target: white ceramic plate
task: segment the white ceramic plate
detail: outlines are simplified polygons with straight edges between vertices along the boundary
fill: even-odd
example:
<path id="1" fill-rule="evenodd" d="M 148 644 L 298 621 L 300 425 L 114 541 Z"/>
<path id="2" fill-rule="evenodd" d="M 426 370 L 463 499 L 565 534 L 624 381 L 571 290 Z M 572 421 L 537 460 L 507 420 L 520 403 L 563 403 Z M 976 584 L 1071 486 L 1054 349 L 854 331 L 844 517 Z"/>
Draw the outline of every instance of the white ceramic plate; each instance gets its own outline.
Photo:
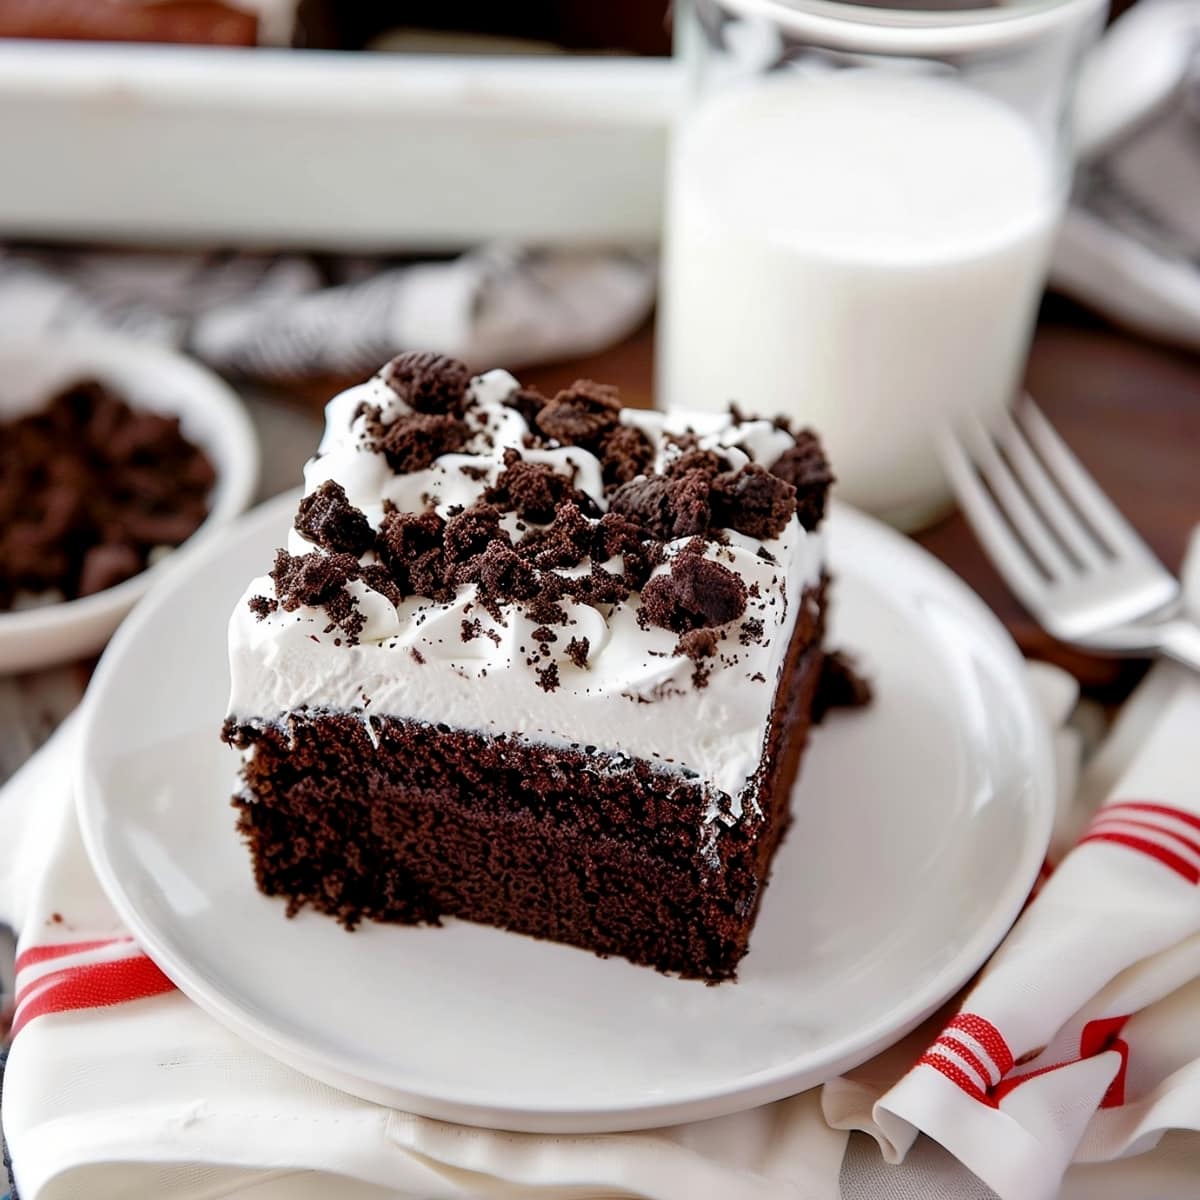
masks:
<path id="1" fill-rule="evenodd" d="M 713 1116 L 789 1095 L 863 1060 L 915 1026 L 967 980 L 1007 931 L 1034 880 L 1048 842 L 1053 805 L 1050 741 L 1026 686 L 1022 662 L 1003 630 L 967 587 L 913 544 L 855 511 L 836 510 L 829 528 L 836 582 L 835 641 L 857 650 L 877 684 L 872 708 L 836 715 L 815 734 L 795 797 L 797 820 L 780 853 L 738 982 L 714 987 L 464 922 L 433 929 L 369 925 L 351 934 L 309 911 L 288 922 L 281 903 L 258 895 L 228 804 L 237 758 L 217 741 L 226 699 L 226 615 L 281 541 L 296 500 L 292 494 L 258 511 L 174 572 L 122 627 L 103 659 L 89 695 L 78 791 L 81 827 L 96 870 L 121 915 L 166 974 L 213 1016 L 278 1058 L 352 1093 L 439 1118 L 531 1131 L 585 1131 L 647 1127 Z"/>
<path id="2" fill-rule="evenodd" d="M 244 509 L 253 496 L 258 473 L 258 444 L 249 417 L 235 393 L 214 373 L 197 362 L 171 350 L 112 334 L 53 334 L 0 341 L 0 420 L 7 420 L 40 407 L 62 388 L 81 379 L 98 378 L 136 407 L 179 416 L 183 433 L 204 450 L 218 473 L 207 518 L 188 542 L 203 540 Z M 32 669 L 97 653 L 119 622 L 167 564 L 164 560 L 133 578 L 92 596 L 20 610 L 0 612 L 0 674 Z"/>

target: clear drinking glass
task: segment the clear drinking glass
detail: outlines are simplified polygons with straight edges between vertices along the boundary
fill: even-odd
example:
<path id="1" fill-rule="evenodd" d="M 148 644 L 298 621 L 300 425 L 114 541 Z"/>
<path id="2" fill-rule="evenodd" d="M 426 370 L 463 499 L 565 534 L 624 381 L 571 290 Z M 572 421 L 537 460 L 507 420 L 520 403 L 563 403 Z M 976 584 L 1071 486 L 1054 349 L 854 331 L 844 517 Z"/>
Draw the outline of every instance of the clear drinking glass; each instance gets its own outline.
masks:
<path id="1" fill-rule="evenodd" d="M 1035 0 L 985 8 L 916 11 L 809 0 L 680 0 L 675 37 L 690 80 L 690 100 L 674 138 L 669 179 L 658 355 L 658 397 L 664 407 L 721 410 L 735 400 L 747 410 L 783 414 L 817 429 L 826 443 L 844 498 L 910 530 L 944 512 L 949 494 L 935 455 L 935 430 L 944 419 L 988 413 L 1007 403 L 1018 384 L 1070 179 L 1069 106 L 1080 58 L 1102 25 L 1107 0 Z"/>

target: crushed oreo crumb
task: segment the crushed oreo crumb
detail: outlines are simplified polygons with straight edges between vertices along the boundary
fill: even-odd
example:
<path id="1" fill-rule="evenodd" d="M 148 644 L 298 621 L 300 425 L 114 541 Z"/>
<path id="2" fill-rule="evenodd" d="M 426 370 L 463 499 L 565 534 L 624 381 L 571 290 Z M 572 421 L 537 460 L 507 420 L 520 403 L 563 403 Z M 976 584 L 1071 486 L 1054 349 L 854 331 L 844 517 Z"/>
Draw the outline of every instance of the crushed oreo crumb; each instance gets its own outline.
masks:
<path id="1" fill-rule="evenodd" d="M 652 578 L 642 590 L 643 612 L 648 622 L 681 634 L 694 629 L 724 625 L 742 615 L 747 603 L 746 585 L 739 576 L 721 564 L 692 553 L 683 553 L 676 558 L 669 573 Z"/>
<path id="2" fill-rule="evenodd" d="M 520 387 L 504 400 L 505 406 L 515 409 L 521 416 L 531 430 L 536 428 L 536 417 L 543 407 L 548 403 L 548 399 L 538 389 L 530 387 Z"/>
<path id="3" fill-rule="evenodd" d="M 342 486 L 333 479 L 325 481 L 315 490 L 301 500 L 294 524 L 296 531 L 309 541 L 331 552 L 346 552 L 358 557 L 373 546 L 374 534 L 364 514 L 350 503 Z"/>
<path id="4" fill-rule="evenodd" d="M 419 595 L 434 599 L 448 598 L 451 593 L 447 586 L 443 542 L 445 523 L 432 509 L 419 514 L 395 510 L 385 516 L 377 536 L 377 550 L 402 597 Z"/>
<path id="5" fill-rule="evenodd" d="M 464 619 L 461 624 L 461 639 L 463 643 L 467 643 L 481 636 L 485 636 L 499 647 L 502 642 L 501 636 L 497 630 L 485 625 L 481 619 L 475 619 Z"/>
<path id="6" fill-rule="evenodd" d="M 784 531 L 796 510 L 796 492 L 793 485 L 757 464 L 751 463 L 736 472 L 723 474 L 716 479 L 713 488 L 713 509 L 716 524 L 733 529 L 750 537 L 764 540 L 777 537 Z"/>
<path id="7" fill-rule="evenodd" d="M 360 568 L 360 579 L 368 587 L 382 595 L 394 605 L 398 606 L 404 598 L 387 568 L 378 562 Z"/>
<path id="8" fill-rule="evenodd" d="M 795 490 L 796 513 L 802 526 L 809 531 L 814 530 L 825 515 L 829 489 L 835 479 L 818 437 L 810 428 L 795 434 L 795 445 L 786 449 L 770 467 L 771 473 L 792 485 Z"/>
<path id="9" fill-rule="evenodd" d="M 452 517 L 444 527 L 443 540 L 446 558 L 451 565 L 468 564 L 494 541 L 510 542 L 509 536 L 500 523 L 501 512 L 498 508 L 488 503 L 478 503 Z M 457 582 L 469 582 L 464 573 Z"/>
<path id="10" fill-rule="evenodd" d="M 20 596 L 55 592 L 67 600 L 101 591 L 143 571 L 157 547 L 175 547 L 189 537 L 208 515 L 208 495 L 217 475 L 203 451 L 184 437 L 176 417 L 133 408 L 105 385 L 93 380 L 80 380 L 49 400 L 44 407 L 0 423 L 0 610 L 12 608 Z"/>
<path id="11" fill-rule="evenodd" d="M 539 686 L 548 693 L 555 691 L 560 685 L 559 671 L 556 663 L 552 662 L 546 666 L 535 671 Z"/>
<path id="12" fill-rule="evenodd" d="M 464 420 L 449 414 L 415 412 L 401 415 L 389 423 L 382 422 L 379 408 L 368 410 L 366 417 L 366 433 L 370 446 L 384 455 L 393 471 L 399 474 L 408 474 L 427 468 L 441 455 L 461 450 L 467 440 L 468 430 Z"/>
<path id="13" fill-rule="evenodd" d="M 680 635 L 674 653 L 688 657 L 696 661 L 715 656 L 718 648 L 718 638 L 711 628 L 697 628 Z"/>
<path id="14" fill-rule="evenodd" d="M 517 555 L 510 545 L 497 540 L 490 543 L 478 559 L 478 587 L 484 603 L 494 608 L 500 604 L 531 599 L 538 593 L 539 583 L 535 570 Z"/>
<path id="15" fill-rule="evenodd" d="M 650 476 L 639 478 L 620 486 L 610 498 L 609 511 L 626 517 L 644 528 L 650 537 L 663 541 L 707 532 L 711 519 L 710 499 L 712 488 L 711 479 L 701 471 L 690 471 L 677 478 Z"/>
<path id="16" fill-rule="evenodd" d="M 813 704 L 813 719 L 820 722 L 831 709 L 863 707 L 871 703 L 873 692 L 870 682 L 859 672 L 852 658 L 843 651 L 837 650 L 825 654 Z"/>
<path id="17" fill-rule="evenodd" d="M 432 352 L 410 351 L 397 356 L 384 368 L 383 379 L 416 413 L 462 415 L 470 374 L 468 368 L 460 361 Z"/>
<path id="18" fill-rule="evenodd" d="M 355 556 L 346 553 L 326 554 L 315 551 L 297 557 L 280 548 L 270 575 L 274 583 L 279 605 L 286 611 L 293 611 L 300 607 L 323 608 L 330 620 L 326 634 L 339 627 L 353 645 L 365 624 L 365 617 L 357 609 L 357 600 L 347 589 L 347 583 L 360 575 L 360 567 Z"/>
<path id="19" fill-rule="evenodd" d="M 589 639 L 585 637 L 572 637 L 568 642 L 565 648 L 566 657 L 576 666 L 581 669 L 585 668 L 588 660 L 590 649 Z"/>
<path id="20" fill-rule="evenodd" d="M 604 515 L 592 530 L 591 556 L 595 564 L 602 564 L 618 554 L 622 557 L 626 582 L 632 590 L 640 590 L 654 569 L 663 559 L 663 545 L 661 541 L 647 536 L 643 526 L 623 514 L 610 511 Z"/>
<path id="21" fill-rule="evenodd" d="M 278 602 L 286 612 L 302 607 L 321 607 L 351 579 L 358 577 L 359 564 L 351 554 L 323 554 L 316 551 L 295 556 L 280 548 L 270 575 L 274 583 Z"/>
<path id="22" fill-rule="evenodd" d="M 540 569 L 569 568 L 580 564 L 591 552 L 593 536 L 593 525 L 582 513 L 575 503 L 568 501 L 559 506 L 550 525 L 528 532 L 517 545 L 517 553 Z"/>
<path id="23" fill-rule="evenodd" d="M 709 477 L 713 477 L 729 468 L 728 460 L 713 450 L 705 450 L 696 448 L 686 451 L 666 466 L 664 473 L 668 478 L 676 478 L 694 470 L 700 471 Z"/>
<path id="24" fill-rule="evenodd" d="M 577 445 L 588 448 L 597 448 L 605 437 L 618 426 L 621 404 L 617 388 L 587 380 L 578 380 L 570 387 L 562 390 L 536 413 L 534 423 L 541 433 L 563 445 Z"/>
<path id="25" fill-rule="evenodd" d="M 764 623 L 758 618 L 749 618 L 743 623 L 739 637 L 740 643 L 745 646 L 761 642 L 764 635 Z"/>
<path id="26" fill-rule="evenodd" d="M 278 603 L 276 599 L 261 595 L 256 595 L 247 602 L 247 606 L 259 621 L 278 610 Z"/>
<path id="27" fill-rule="evenodd" d="M 504 454 L 505 468 L 494 485 L 484 493 L 484 499 L 504 510 L 514 511 L 520 518 L 539 524 L 551 523 L 559 505 L 569 498 L 590 508 L 593 503 L 573 487 L 571 479 L 555 470 L 550 464 L 525 461 L 519 452 L 510 448 Z"/>
<path id="28" fill-rule="evenodd" d="M 653 446 L 648 437 L 639 429 L 631 425 L 619 424 L 604 437 L 600 447 L 600 454 L 603 482 L 610 487 L 626 483 L 650 471 L 654 457 Z"/>

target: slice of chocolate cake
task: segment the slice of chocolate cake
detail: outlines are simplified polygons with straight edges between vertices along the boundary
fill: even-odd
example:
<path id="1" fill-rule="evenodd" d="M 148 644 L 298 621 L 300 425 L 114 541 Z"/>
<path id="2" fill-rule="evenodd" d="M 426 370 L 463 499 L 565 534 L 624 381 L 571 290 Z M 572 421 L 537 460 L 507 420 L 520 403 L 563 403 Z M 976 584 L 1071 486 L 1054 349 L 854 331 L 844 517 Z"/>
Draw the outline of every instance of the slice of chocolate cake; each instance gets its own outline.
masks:
<path id="1" fill-rule="evenodd" d="M 329 403 L 325 437 L 306 469 L 306 494 L 272 571 L 251 583 L 230 621 L 232 695 L 224 737 L 244 751 L 243 786 L 234 801 L 262 892 L 335 916 L 350 928 L 362 918 L 409 923 L 461 917 L 710 980 L 729 979 L 744 955 L 773 856 L 790 820 L 789 795 L 808 732 L 821 665 L 825 585 L 820 528 L 831 475 L 815 436 L 742 416 L 665 415 L 622 409 L 614 389 L 583 381 L 547 400 L 499 370 L 471 379 L 461 363 L 410 353 Z"/>

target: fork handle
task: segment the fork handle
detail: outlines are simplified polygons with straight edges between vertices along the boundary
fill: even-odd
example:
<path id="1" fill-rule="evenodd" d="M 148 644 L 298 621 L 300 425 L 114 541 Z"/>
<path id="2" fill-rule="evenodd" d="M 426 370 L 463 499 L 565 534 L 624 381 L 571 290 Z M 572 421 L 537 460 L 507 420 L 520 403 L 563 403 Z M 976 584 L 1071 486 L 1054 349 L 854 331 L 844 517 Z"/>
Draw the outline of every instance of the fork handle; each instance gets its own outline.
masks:
<path id="1" fill-rule="evenodd" d="M 1159 648 L 1162 653 L 1173 660 L 1200 672 L 1200 625 L 1185 619 L 1176 619 L 1165 622 L 1160 629 Z"/>

